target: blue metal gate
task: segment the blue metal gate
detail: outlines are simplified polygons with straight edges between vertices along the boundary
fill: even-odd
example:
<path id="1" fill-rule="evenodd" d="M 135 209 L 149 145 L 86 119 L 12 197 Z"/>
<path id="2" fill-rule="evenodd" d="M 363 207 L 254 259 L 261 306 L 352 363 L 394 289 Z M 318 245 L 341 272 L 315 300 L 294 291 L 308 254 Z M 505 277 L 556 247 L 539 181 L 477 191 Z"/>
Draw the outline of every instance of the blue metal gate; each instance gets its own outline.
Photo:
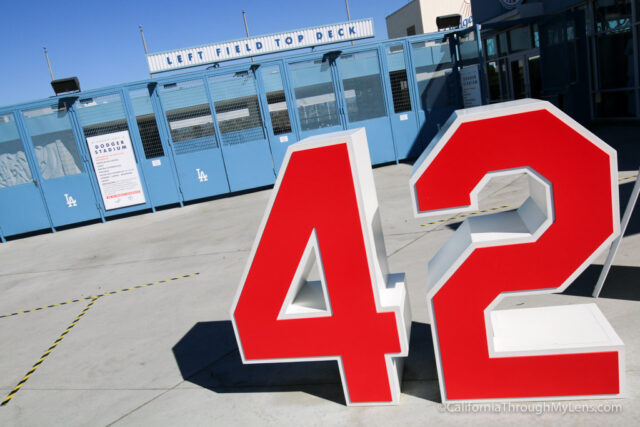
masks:
<path id="1" fill-rule="evenodd" d="M 221 150 L 217 140 L 215 128 L 204 79 L 194 79 L 159 85 L 159 92 L 173 151 L 179 181 L 184 200 L 191 200 L 229 192 L 229 187 Z"/>
<path id="2" fill-rule="evenodd" d="M 61 99 L 54 104 L 48 103 L 21 112 L 28 134 L 27 140 L 34 151 L 38 164 L 37 172 L 53 225 L 59 226 L 86 221 L 102 217 L 99 203 L 96 198 L 97 194 L 90 175 L 91 167 L 86 152 L 78 142 L 80 138 L 77 124 L 72 115 L 72 106 L 75 99 Z"/>
<path id="3" fill-rule="evenodd" d="M 32 173 L 33 160 L 30 155 L 29 150 L 24 149 L 14 115 L 10 113 L 0 115 L 0 237 L 3 241 L 5 236 L 18 234 L 50 227 L 50 223 L 47 212 L 38 184 L 38 177 Z"/>
<path id="4" fill-rule="evenodd" d="M 227 174 L 231 191 L 238 191 L 273 184 L 275 180 L 274 167 L 265 126 L 263 122 L 260 102 L 257 95 L 255 70 L 249 70 L 226 74 L 214 75 L 208 79 L 209 88 L 215 111 L 218 132 L 222 147 Z"/>
<path id="5" fill-rule="evenodd" d="M 410 77 L 413 73 L 407 73 L 407 53 L 404 42 L 400 41 L 382 46 L 385 59 L 382 63 L 383 74 L 388 87 L 387 90 L 389 102 L 391 127 L 398 160 L 420 156 L 419 147 L 424 145 L 417 139 L 418 129 L 418 115 L 416 111 L 415 93 L 412 89 L 414 86 Z"/>
<path id="6" fill-rule="evenodd" d="M 283 76 L 280 64 L 259 67 L 259 73 L 256 74 L 260 97 L 263 108 L 263 114 L 268 133 L 275 172 L 278 173 L 288 146 L 298 141 L 296 129 L 292 126 L 291 113 L 294 109 L 291 99 L 291 95 L 286 91 L 283 82 Z"/>
<path id="7" fill-rule="evenodd" d="M 396 156 L 391 128 L 387 110 L 387 105 L 383 88 L 377 49 L 372 49 L 350 53 L 343 53 L 337 59 L 339 75 L 341 81 L 339 86 L 342 98 L 342 102 L 346 107 L 346 128 L 365 127 L 372 164 L 378 164 L 397 160 Z"/>
<path id="8" fill-rule="evenodd" d="M 154 109 L 154 104 L 158 103 L 155 83 L 137 88 L 130 88 L 125 91 L 126 108 L 133 113 L 135 120 L 130 121 L 130 131 L 134 144 L 138 144 L 143 148 L 138 157 L 138 163 L 144 175 L 147 189 L 152 207 L 182 202 L 182 198 L 178 190 L 178 185 L 173 160 L 170 156 L 170 151 L 167 144 L 168 138 L 162 127 L 158 126 Z"/>

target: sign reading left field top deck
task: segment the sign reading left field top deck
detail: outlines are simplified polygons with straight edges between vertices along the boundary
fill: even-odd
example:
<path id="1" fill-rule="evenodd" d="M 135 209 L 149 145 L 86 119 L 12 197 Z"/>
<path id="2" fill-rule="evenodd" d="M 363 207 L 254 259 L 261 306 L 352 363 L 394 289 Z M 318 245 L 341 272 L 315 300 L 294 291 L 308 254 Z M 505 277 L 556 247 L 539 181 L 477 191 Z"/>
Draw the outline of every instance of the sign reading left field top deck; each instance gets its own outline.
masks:
<path id="1" fill-rule="evenodd" d="M 249 57 L 296 49 L 374 37 L 373 19 L 369 18 L 336 24 L 322 26 L 242 39 L 237 40 L 151 54 L 146 55 L 150 73 L 156 73 Z"/>

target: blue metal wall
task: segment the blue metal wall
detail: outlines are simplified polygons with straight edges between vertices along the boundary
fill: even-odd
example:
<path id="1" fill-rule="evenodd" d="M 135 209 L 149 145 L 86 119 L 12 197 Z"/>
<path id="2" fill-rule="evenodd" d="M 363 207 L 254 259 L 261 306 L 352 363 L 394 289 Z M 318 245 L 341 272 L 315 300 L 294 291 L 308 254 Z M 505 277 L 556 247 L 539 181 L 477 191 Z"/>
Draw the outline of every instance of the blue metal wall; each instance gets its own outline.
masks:
<path id="1" fill-rule="evenodd" d="M 0 108 L 0 238 L 69 225 L 162 206 L 273 184 L 288 146 L 310 135 L 344 129 L 366 127 L 373 164 L 397 161 L 417 156 L 455 108 L 461 108 L 458 69 L 479 62 L 477 43 L 468 43 L 470 30 L 460 32 L 437 33 L 325 50 L 165 77 Z M 138 205 L 106 210 L 85 138 L 120 131 L 129 131 L 146 202 Z"/>

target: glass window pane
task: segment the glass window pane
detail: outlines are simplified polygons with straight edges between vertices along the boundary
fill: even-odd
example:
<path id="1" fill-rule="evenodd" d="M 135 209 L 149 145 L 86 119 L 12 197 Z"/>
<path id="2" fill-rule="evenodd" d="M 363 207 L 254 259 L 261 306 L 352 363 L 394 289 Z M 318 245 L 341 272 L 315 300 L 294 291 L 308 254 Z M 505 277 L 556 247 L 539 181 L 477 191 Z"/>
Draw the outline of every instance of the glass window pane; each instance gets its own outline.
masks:
<path id="1" fill-rule="evenodd" d="M 215 137 L 215 130 L 208 100 L 203 80 L 192 80 L 183 82 L 162 85 L 159 89 L 159 93 L 166 115 L 172 140 L 174 144 L 176 154 L 184 154 L 218 147 Z"/>
<path id="2" fill-rule="evenodd" d="M 263 82 L 265 89 L 270 117 L 272 125 L 273 134 L 278 135 L 292 132 L 288 109 L 283 86 L 282 78 L 279 66 L 275 65 L 261 68 Z"/>
<path id="3" fill-rule="evenodd" d="M 460 58 L 462 62 L 462 67 L 467 66 L 479 63 L 479 56 L 478 45 L 475 36 L 475 32 L 471 32 L 460 38 L 459 50 L 460 52 Z"/>
<path id="4" fill-rule="evenodd" d="M 411 102 L 404 56 L 404 50 L 402 45 L 391 46 L 386 48 L 386 56 L 392 94 L 394 109 L 395 114 L 411 110 Z"/>
<path id="5" fill-rule="evenodd" d="M 499 76 L 497 62 L 493 61 L 487 63 L 487 75 L 489 90 L 489 100 L 500 100 L 501 98 Z"/>
<path id="6" fill-rule="evenodd" d="M 342 55 L 339 60 L 339 64 L 344 88 L 348 117 L 351 123 L 386 116 L 385 103 L 378 60 L 378 55 L 376 50 L 353 53 L 351 54 Z"/>
<path id="7" fill-rule="evenodd" d="M 151 101 L 151 97 L 148 88 L 144 88 L 135 90 L 129 92 L 139 132 L 145 155 L 147 159 L 155 158 L 164 156 L 164 151 Z"/>
<path id="8" fill-rule="evenodd" d="M 597 32 L 612 30 L 618 30 L 622 28 L 630 26 L 631 22 L 631 0 L 595 0 L 593 7 L 595 26 Z"/>
<path id="9" fill-rule="evenodd" d="M 612 32 L 596 36 L 596 49 L 598 72 L 598 81 L 600 89 L 609 89 L 631 87 L 635 86 L 634 73 L 633 47 L 631 27 L 619 32 Z"/>
<path id="10" fill-rule="evenodd" d="M 614 92 L 599 92 L 594 95 L 594 108 L 596 117 L 633 117 L 636 115 L 635 96 L 635 91 L 616 91 Z"/>
<path id="11" fill-rule="evenodd" d="M 227 145 L 240 144 L 251 141 L 261 140 L 266 138 L 263 127 L 257 95 L 255 78 L 252 72 L 242 72 L 211 77 L 209 81 L 217 119 L 223 143 Z"/>
<path id="12" fill-rule="evenodd" d="M 509 31 L 509 35 L 510 49 L 511 52 L 516 52 L 531 49 L 531 37 L 529 29 L 529 26 L 523 26 L 525 27 L 516 28 Z"/>
<path id="13" fill-rule="evenodd" d="M 57 105 L 24 111 L 26 126 L 31 138 L 43 179 L 50 179 L 82 173 L 83 169 L 74 135 L 71 129 L 71 125 L 66 106 L 62 105 Z"/>
<path id="14" fill-rule="evenodd" d="M 499 37 L 499 48 L 500 56 L 506 55 L 508 52 L 507 36 L 505 32 L 499 34 L 498 39 Z"/>
<path id="15" fill-rule="evenodd" d="M 291 73 L 301 127 L 302 131 L 334 126 L 338 126 L 340 122 L 338 114 L 330 65 L 328 61 L 315 60 L 291 64 Z"/>
<path id="16" fill-rule="evenodd" d="M 521 99 L 526 97 L 525 83 L 524 66 L 524 59 L 518 59 L 511 62 L 511 75 L 512 79 L 513 95 L 514 99 Z"/>
<path id="17" fill-rule="evenodd" d="M 494 57 L 498 55 L 497 44 L 496 38 L 494 37 L 490 37 L 485 40 L 485 54 L 489 57 Z"/>
<path id="18" fill-rule="evenodd" d="M 23 184 L 31 182 L 33 178 L 17 128 L 13 114 L 7 115 L 0 115 L 0 189 Z"/>
<path id="19" fill-rule="evenodd" d="M 425 111 L 438 107 L 449 106 L 455 106 L 455 99 L 452 88 L 451 74 L 452 64 L 448 42 L 439 42 L 431 41 L 412 44 L 413 53 L 416 70 L 416 76 L 421 108 Z"/>

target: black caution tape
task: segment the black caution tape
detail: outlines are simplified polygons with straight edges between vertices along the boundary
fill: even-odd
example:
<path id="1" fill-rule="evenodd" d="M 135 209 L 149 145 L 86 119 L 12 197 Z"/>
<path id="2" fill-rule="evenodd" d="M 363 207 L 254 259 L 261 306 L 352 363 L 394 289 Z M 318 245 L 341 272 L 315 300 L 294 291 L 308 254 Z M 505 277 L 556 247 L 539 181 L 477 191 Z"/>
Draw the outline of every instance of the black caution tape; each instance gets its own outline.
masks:
<path id="1" fill-rule="evenodd" d="M 199 275 L 199 273 L 193 273 L 188 275 L 175 277 L 170 279 L 148 283 L 118 290 L 107 292 L 89 297 L 77 299 L 65 302 L 14 313 L 0 317 L 6 317 L 40 310 L 42 309 L 55 307 L 72 303 L 89 300 L 90 302 L 65 330 L 36 362 L 0 404 L 0 406 L 6 406 L 9 402 L 23 386 L 26 382 L 59 344 L 62 340 L 80 320 L 99 298 L 136 289 L 157 285 Z"/>
<path id="2" fill-rule="evenodd" d="M 0 318 L 9 317 L 42 310 L 57 307 L 82 301 L 88 301 L 94 298 L 106 296 L 142 288 L 161 284 L 181 279 L 197 276 L 200 273 L 193 273 L 188 275 L 175 277 L 170 279 L 143 284 L 113 291 L 103 293 L 98 295 L 87 297 L 79 298 L 67 301 L 35 308 L 16 312 L 4 315 L 0 315 Z"/>

